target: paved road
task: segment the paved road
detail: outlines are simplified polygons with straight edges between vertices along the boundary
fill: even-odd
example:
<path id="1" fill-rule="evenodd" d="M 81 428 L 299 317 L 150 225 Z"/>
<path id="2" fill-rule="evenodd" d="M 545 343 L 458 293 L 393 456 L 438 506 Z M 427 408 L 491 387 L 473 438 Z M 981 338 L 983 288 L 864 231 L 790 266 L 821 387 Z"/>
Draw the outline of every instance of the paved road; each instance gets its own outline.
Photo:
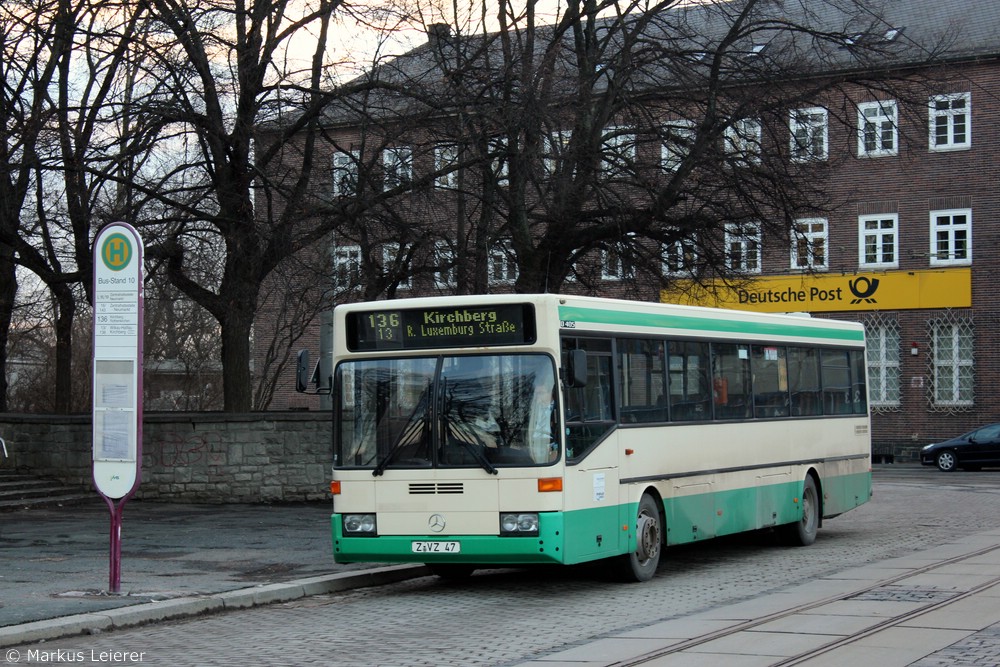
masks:
<path id="1" fill-rule="evenodd" d="M 871 503 L 825 524 L 814 546 L 796 549 L 781 547 L 762 535 L 728 538 L 670 550 L 657 575 L 650 583 L 627 585 L 606 581 L 597 567 L 487 571 L 457 584 L 426 577 L 390 586 L 312 597 L 267 607 L 47 643 L 45 650 L 141 652 L 144 665 L 321 664 L 354 665 L 516 665 L 615 634 L 765 595 L 792 584 L 801 584 L 849 568 L 909 554 L 953 539 L 1000 526 L 1000 472 L 942 474 L 928 469 L 882 466 L 875 473 L 875 498 Z M 98 664 L 139 664 L 125 659 Z M 995 649 L 992 664 L 1000 664 L 1000 649 Z M 991 664 L 944 662 L 934 664 Z"/>

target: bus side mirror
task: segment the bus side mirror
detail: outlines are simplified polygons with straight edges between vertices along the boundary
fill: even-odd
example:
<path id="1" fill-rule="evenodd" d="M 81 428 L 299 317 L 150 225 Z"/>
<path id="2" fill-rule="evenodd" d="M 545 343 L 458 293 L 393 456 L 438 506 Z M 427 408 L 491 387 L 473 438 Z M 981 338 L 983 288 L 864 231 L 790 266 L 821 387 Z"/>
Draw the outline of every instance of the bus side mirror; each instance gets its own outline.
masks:
<path id="1" fill-rule="evenodd" d="M 586 386 L 587 382 L 587 354 L 585 350 L 575 349 L 569 351 L 567 361 L 566 383 L 568 387 L 575 388 L 581 388 Z"/>
<path id="2" fill-rule="evenodd" d="M 310 378 L 310 370 L 309 366 L 310 356 L 308 350 L 303 349 L 298 352 L 296 366 L 296 391 L 299 393 L 305 393 L 308 389 L 308 385 Z"/>

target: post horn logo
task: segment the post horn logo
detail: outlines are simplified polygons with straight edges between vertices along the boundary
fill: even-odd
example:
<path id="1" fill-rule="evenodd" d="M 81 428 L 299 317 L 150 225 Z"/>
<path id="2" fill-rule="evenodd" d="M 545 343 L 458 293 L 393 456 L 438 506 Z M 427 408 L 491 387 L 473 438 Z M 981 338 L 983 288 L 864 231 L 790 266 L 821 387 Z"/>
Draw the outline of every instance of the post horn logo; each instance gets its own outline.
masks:
<path id="1" fill-rule="evenodd" d="M 112 233 L 104 241 L 101 248 L 100 253 L 104 265 L 111 271 L 119 271 L 125 269 L 129 264 L 133 254 L 133 250 L 131 241 L 125 234 L 117 233 Z"/>
<path id="2" fill-rule="evenodd" d="M 878 302 L 871 296 L 877 291 L 879 284 L 879 280 L 875 278 L 870 279 L 866 277 L 862 276 L 848 283 L 850 291 L 856 298 L 851 301 L 852 305 L 860 303 L 862 301 L 873 304 Z"/>

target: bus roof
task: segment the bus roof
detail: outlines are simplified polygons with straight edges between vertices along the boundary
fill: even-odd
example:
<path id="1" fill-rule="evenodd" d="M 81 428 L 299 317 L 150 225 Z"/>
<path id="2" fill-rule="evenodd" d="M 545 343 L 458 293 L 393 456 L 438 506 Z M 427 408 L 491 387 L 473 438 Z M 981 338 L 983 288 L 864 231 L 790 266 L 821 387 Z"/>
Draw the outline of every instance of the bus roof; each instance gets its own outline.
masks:
<path id="1" fill-rule="evenodd" d="M 687 337 L 711 337 L 782 341 L 791 342 L 797 339 L 807 339 L 814 343 L 826 341 L 832 344 L 862 346 L 864 341 L 864 330 L 861 323 L 805 316 L 801 313 L 777 314 L 664 303 L 557 294 L 493 294 L 408 298 L 389 301 L 359 302 L 337 306 L 336 313 L 341 314 L 354 311 L 392 311 L 414 309 L 469 307 L 516 303 L 533 303 L 538 313 L 539 321 L 558 319 L 562 335 L 575 335 L 590 332 L 624 335 L 654 334 Z"/>

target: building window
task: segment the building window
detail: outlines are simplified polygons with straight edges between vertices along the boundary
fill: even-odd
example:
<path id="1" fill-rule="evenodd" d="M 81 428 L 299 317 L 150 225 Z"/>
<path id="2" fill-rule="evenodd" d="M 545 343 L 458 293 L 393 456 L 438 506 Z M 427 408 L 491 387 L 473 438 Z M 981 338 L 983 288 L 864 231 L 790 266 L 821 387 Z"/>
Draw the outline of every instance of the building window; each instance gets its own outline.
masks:
<path id="1" fill-rule="evenodd" d="M 608 249 L 602 249 L 601 254 L 601 276 L 603 280 L 616 281 L 632 277 L 634 274 L 634 268 L 626 253 L 626 246 L 621 245 Z"/>
<path id="2" fill-rule="evenodd" d="M 724 144 L 726 153 L 734 158 L 735 165 L 744 166 L 761 163 L 762 147 L 762 125 L 757 119 L 739 119 L 726 129 L 724 136 Z"/>
<path id="3" fill-rule="evenodd" d="M 858 155 L 870 157 L 896 155 L 898 151 L 897 128 L 897 106 L 895 100 L 863 103 L 858 105 Z"/>
<path id="4" fill-rule="evenodd" d="M 790 118 L 791 154 L 792 160 L 798 162 L 827 160 L 828 128 L 828 114 L 826 108 L 812 108 L 792 110 Z"/>
<path id="5" fill-rule="evenodd" d="M 490 284 L 499 285 L 506 285 L 513 284 L 518 276 L 517 266 L 513 249 L 509 241 L 503 241 L 495 244 L 490 250 L 488 267 Z"/>
<path id="6" fill-rule="evenodd" d="M 887 409 L 898 408 L 901 402 L 900 381 L 901 374 L 900 365 L 900 328 L 897 321 L 884 319 L 865 322 L 870 403 L 873 409 Z"/>
<path id="7" fill-rule="evenodd" d="M 407 185 L 412 182 L 412 149 L 408 147 L 390 147 L 383 150 L 382 155 L 383 179 L 383 189 L 388 190 Z"/>
<path id="8" fill-rule="evenodd" d="M 878 216 L 863 216 L 859 218 L 859 245 L 860 251 L 859 264 L 867 268 L 894 268 L 898 266 L 897 247 L 897 236 L 898 214 L 886 214 Z"/>
<path id="9" fill-rule="evenodd" d="M 509 187 L 509 155 L 507 137 L 497 136 L 491 138 L 488 143 L 488 148 L 491 158 L 491 172 L 498 187 Z"/>
<path id="10" fill-rule="evenodd" d="M 394 277 L 396 280 L 396 285 L 398 289 L 410 289 L 412 286 L 412 277 L 409 270 L 409 259 L 405 250 L 398 243 L 390 243 L 383 246 L 383 271 L 387 277 Z"/>
<path id="11" fill-rule="evenodd" d="M 930 266 L 966 265 L 971 263 L 971 254 L 972 218 L 970 209 L 931 211 L 930 216 Z"/>
<path id="12" fill-rule="evenodd" d="M 802 219 L 794 222 L 792 232 L 791 255 L 791 269 L 827 270 L 828 266 L 827 250 L 828 246 L 828 228 L 826 219 Z"/>
<path id="13" fill-rule="evenodd" d="M 361 251 L 360 246 L 352 245 L 350 246 L 341 246 L 334 248 L 334 279 L 336 289 L 343 291 L 355 289 L 361 285 Z"/>
<path id="14" fill-rule="evenodd" d="M 360 155 L 359 151 L 342 152 L 334 153 L 333 160 L 333 194 L 337 197 L 353 195 L 357 193 Z"/>
<path id="15" fill-rule="evenodd" d="M 974 402 L 974 342 L 972 321 L 964 319 L 949 318 L 931 321 L 930 328 L 932 355 L 931 367 L 932 375 L 932 404 L 939 407 L 950 408 L 971 406 Z"/>
<path id="16" fill-rule="evenodd" d="M 749 273 L 760 273 L 761 269 L 761 232 L 760 225 L 755 223 L 746 223 L 744 224 L 730 224 L 726 226 L 725 235 L 726 259 L 726 267 L 734 271 Z"/>
<path id="17" fill-rule="evenodd" d="M 695 124 L 690 121 L 674 121 L 666 124 L 663 129 L 663 141 L 661 149 L 661 166 L 664 171 L 669 172 L 677 171 L 683 161 L 689 154 L 696 136 Z"/>
<path id="18" fill-rule="evenodd" d="M 450 189 L 458 188 L 458 170 L 457 168 L 459 151 L 457 145 L 453 144 L 439 144 L 434 147 L 434 166 L 435 172 L 439 174 L 435 179 L 435 186 L 439 188 Z"/>
<path id="19" fill-rule="evenodd" d="M 456 255 L 453 247 L 447 241 L 436 241 L 434 248 L 434 266 L 437 267 L 434 276 L 435 287 L 442 289 L 448 289 L 456 287 L 457 283 L 457 278 Z"/>
<path id="20" fill-rule="evenodd" d="M 664 245 L 662 253 L 663 263 L 662 269 L 665 276 L 685 274 L 689 275 L 695 273 L 697 258 L 697 251 L 695 242 L 690 239 L 682 239 Z"/>
<path id="21" fill-rule="evenodd" d="M 607 176 L 623 176 L 634 173 L 636 165 L 636 142 L 635 135 L 619 127 L 608 127 L 602 143 L 602 165 L 603 173 Z"/>
<path id="22" fill-rule="evenodd" d="M 546 175 L 550 177 L 556 176 L 561 165 L 571 166 L 566 161 L 568 154 L 568 150 L 573 131 L 567 130 L 561 130 L 553 132 L 544 138 L 544 165 Z M 571 167 L 568 175 L 574 173 Z"/>
<path id="23" fill-rule="evenodd" d="M 930 150 L 936 151 L 961 150 L 971 148 L 971 93 L 959 93 L 931 97 L 929 103 L 929 142 Z"/>

